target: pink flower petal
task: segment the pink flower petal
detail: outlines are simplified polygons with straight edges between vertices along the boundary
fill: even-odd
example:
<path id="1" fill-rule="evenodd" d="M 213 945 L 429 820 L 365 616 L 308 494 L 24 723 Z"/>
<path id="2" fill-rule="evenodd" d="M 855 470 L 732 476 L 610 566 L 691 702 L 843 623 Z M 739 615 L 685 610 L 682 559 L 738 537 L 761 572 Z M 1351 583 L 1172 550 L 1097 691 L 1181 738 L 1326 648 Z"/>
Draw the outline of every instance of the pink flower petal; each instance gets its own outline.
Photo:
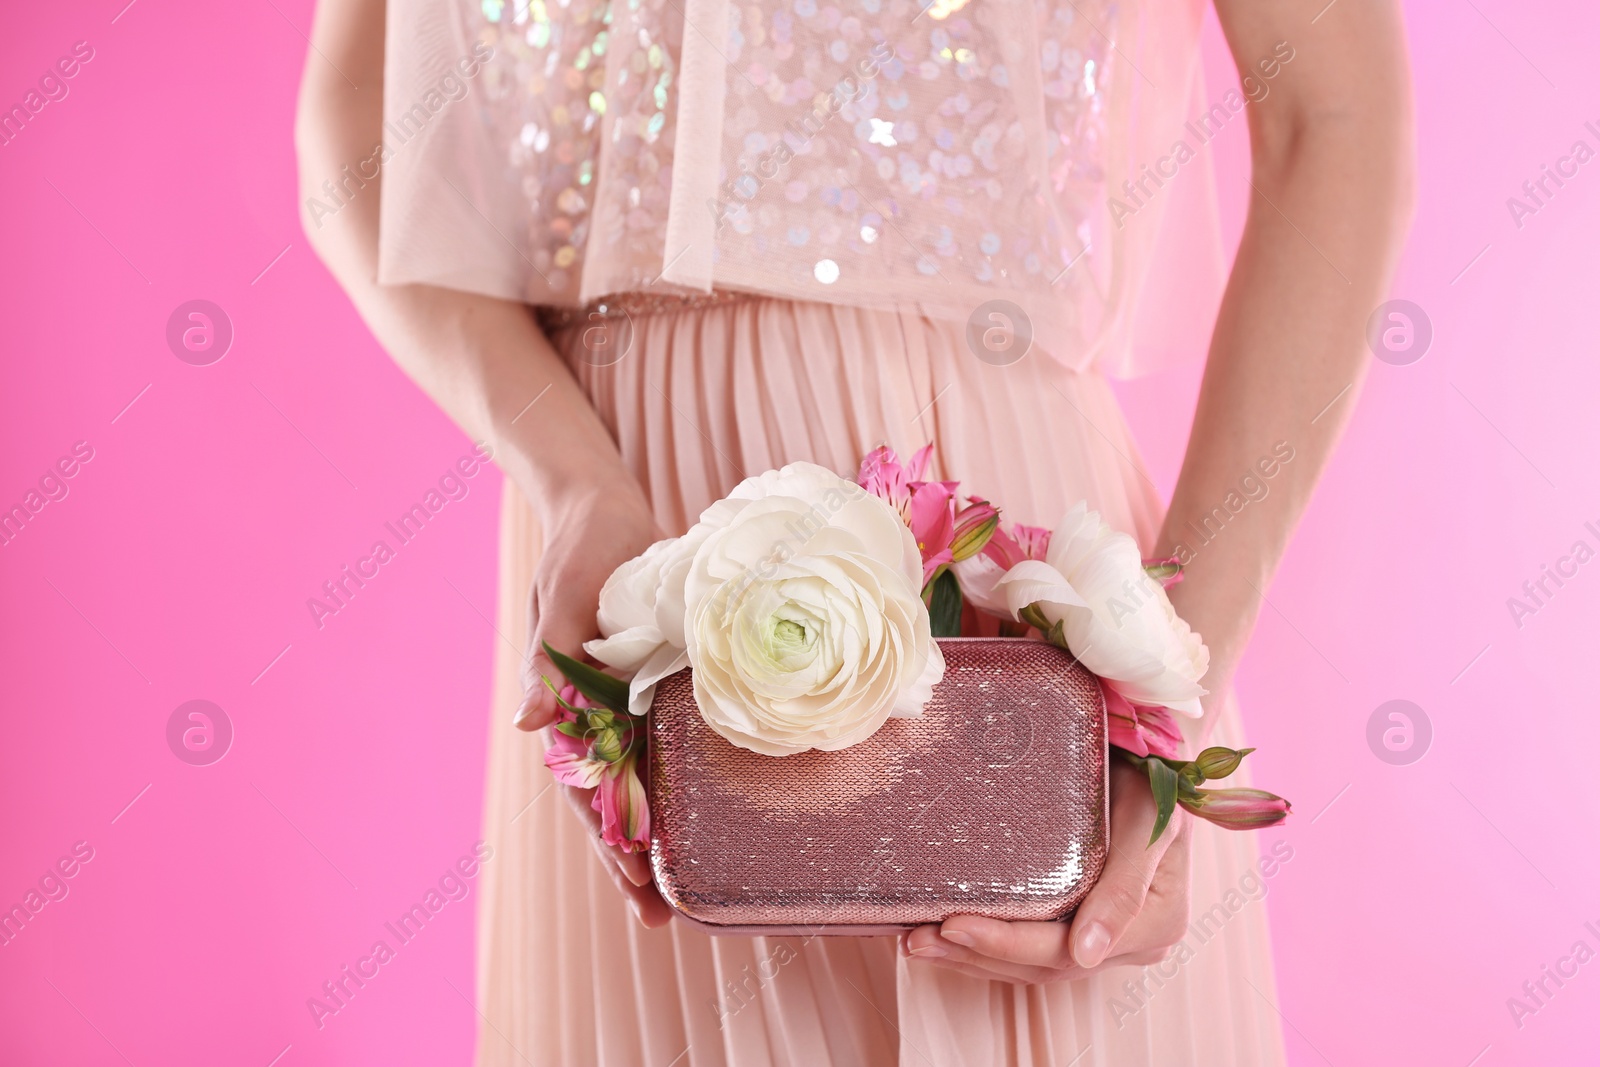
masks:
<path id="1" fill-rule="evenodd" d="M 650 844 L 650 824 L 647 794 L 637 770 L 637 758 L 630 756 L 615 764 L 615 772 L 604 777 L 596 790 L 591 806 L 602 815 L 602 841 L 630 852 L 648 851 Z"/>
<path id="2" fill-rule="evenodd" d="M 925 565 L 934 557 L 942 555 L 947 563 L 955 532 L 955 495 L 950 483 L 917 483 L 913 486 L 910 501 L 910 526 Z"/>
<path id="3" fill-rule="evenodd" d="M 906 475 L 909 481 L 919 481 L 923 479 L 930 463 L 933 444 L 930 442 L 915 453 L 907 466 Z"/>
<path id="4" fill-rule="evenodd" d="M 1178 759 L 1185 741 L 1170 711 L 1160 707 L 1134 705 L 1102 679 L 1102 691 L 1105 695 L 1109 738 L 1110 743 L 1141 757 L 1151 756 Z"/>

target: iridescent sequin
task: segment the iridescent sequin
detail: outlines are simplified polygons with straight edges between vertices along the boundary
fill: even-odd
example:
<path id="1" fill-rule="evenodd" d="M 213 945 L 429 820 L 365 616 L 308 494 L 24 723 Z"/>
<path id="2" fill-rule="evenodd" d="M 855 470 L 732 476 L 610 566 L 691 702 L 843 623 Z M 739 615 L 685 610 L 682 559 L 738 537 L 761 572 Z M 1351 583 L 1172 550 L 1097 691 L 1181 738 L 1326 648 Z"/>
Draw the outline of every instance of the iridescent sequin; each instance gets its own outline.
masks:
<path id="1" fill-rule="evenodd" d="M 816 284 L 913 271 L 1003 288 L 1038 285 L 1029 278 L 1061 276 L 1064 291 L 1090 272 L 1059 273 L 1089 245 L 1089 213 L 1103 200 L 1111 76 L 1117 56 L 1103 29 L 1117 25 L 1114 0 L 728 0 L 726 37 L 715 46 L 727 65 L 718 193 L 736 191 L 717 242 L 748 241 L 743 255 L 775 248 L 806 248 Z M 665 248 L 678 104 L 679 59 L 687 33 L 681 0 L 481 0 L 477 36 L 496 51 L 482 84 L 496 115 L 515 117 L 503 130 L 506 167 L 540 223 L 525 236 L 528 258 L 556 297 L 576 298 L 586 248 L 663 248 L 666 260 L 683 250 Z M 660 263 L 629 264 L 630 278 L 608 277 L 608 289 L 651 286 L 660 276 Z M 1025 41 L 1000 40 L 994 25 L 1017 26 L 1018 9 L 1031 12 L 1034 32 Z M 768 173 L 751 175 L 757 162 L 784 144 L 790 155 Z M 1042 100 L 1025 101 L 1013 84 L 1036 85 Z M 1004 3 L 1007 19 L 985 19 L 985 5 Z M 807 115 L 825 118 L 807 133 Z"/>

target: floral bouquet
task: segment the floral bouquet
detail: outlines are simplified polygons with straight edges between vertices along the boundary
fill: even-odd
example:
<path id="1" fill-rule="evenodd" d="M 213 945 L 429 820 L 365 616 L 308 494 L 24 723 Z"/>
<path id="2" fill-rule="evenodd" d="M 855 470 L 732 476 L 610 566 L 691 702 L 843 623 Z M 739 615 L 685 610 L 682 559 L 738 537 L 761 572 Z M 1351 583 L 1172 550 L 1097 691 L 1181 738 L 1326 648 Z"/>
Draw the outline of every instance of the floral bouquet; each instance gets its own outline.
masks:
<path id="1" fill-rule="evenodd" d="M 1051 530 L 1016 523 L 1003 528 L 998 510 L 982 498 L 961 496 L 957 482 L 926 480 L 931 444 L 904 463 L 885 446 L 867 455 L 853 483 L 815 464 L 798 463 L 748 479 L 706 510 L 685 536 L 660 541 L 613 572 L 600 594 L 599 638 L 584 647 L 605 671 L 545 646 L 568 684 L 556 690 L 562 712 L 545 763 L 565 785 L 594 789 L 605 842 L 635 852 L 650 846 L 650 820 L 644 779 L 647 713 L 657 683 L 691 666 L 694 699 L 707 726 L 731 744 L 770 756 L 846 748 L 872 736 L 890 717 L 919 717 L 945 672 L 937 639 L 982 629 L 1010 636 L 1034 635 L 1067 651 L 1100 680 L 1113 752 L 1146 771 L 1159 813 L 1149 842 L 1159 839 L 1177 806 L 1223 827 L 1245 829 L 1280 824 L 1291 810 L 1287 800 L 1254 788 L 1201 789 L 1201 784 L 1231 775 L 1250 751 L 1213 746 L 1186 760 L 1177 716 L 1199 717 L 1208 649 L 1173 609 L 1164 589 L 1182 578 L 1177 560 L 1143 560 L 1132 537 L 1114 530 L 1080 502 Z"/>

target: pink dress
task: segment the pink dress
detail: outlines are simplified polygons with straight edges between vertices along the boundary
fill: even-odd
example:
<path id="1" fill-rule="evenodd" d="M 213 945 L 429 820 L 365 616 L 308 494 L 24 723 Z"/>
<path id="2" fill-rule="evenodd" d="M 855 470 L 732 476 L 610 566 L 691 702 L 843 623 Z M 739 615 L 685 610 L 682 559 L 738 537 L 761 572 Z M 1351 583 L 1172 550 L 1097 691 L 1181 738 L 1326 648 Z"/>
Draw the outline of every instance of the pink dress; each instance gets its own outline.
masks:
<path id="1" fill-rule="evenodd" d="M 1168 208 L 1206 231 L 1207 178 L 1148 189 L 1130 218 L 1107 207 L 1166 121 L 1180 123 L 1194 73 L 1195 3 L 1144 14 L 1138 4 L 973 0 L 737 3 L 732 0 L 486 0 L 471 10 L 427 0 L 390 0 L 381 279 L 451 286 L 568 308 L 616 292 L 739 289 L 751 296 L 633 315 L 627 351 L 597 359 L 585 314 L 551 334 L 649 495 L 662 528 L 677 533 L 745 476 L 803 458 L 848 473 L 871 447 L 886 442 L 904 454 L 933 440 L 936 474 L 980 487 L 1011 519 L 1050 526 L 1080 498 L 1149 547 L 1162 510 L 1103 372 L 1129 369 L 1168 336 L 1203 337 L 1220 261 L 1206 242 L 1150 315 L 1153 248 L 1173 246 Z M 1256 836 L 1196 826 L 1192 860 L 1194 922 L 1177 957 L 1160 966 L 1116 969 L 1084 981 L 1032 986 L 972 979 L 899 956 L 896 938 L 713 938 L 680 922 L 648 932 L 632 920 L 544 769 L 539 741 L 514 730 L 528 591 L 541 543 L 531 507 L 508 485 L 502 520 L 498 651 L 484 833 L 496 850 L 480 906 L 478 1063 L 626 1067 L 1224 1067 L 1283 1064 Z M 1227 707 L 1216 730 L 1220 744 L 1243 744 L 1236 708 Z"/>

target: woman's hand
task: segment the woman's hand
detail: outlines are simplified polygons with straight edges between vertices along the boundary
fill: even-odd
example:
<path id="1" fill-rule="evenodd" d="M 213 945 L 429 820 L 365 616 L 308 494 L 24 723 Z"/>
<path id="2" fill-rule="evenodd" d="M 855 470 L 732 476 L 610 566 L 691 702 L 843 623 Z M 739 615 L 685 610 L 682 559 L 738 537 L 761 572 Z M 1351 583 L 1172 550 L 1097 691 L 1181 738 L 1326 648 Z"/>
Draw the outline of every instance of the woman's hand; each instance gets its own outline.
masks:
<path id="1" fill-rule="evenodd" d="M 1191 817 L 1179 809 L 1159 841 L 1146 848 L 1157 814 L 1147 777 L 1133 766 L 1115 757 L 1111 771 L 1110 852 L 1102 875 L 1070 922 L 1008 922 L 974 916 L 956 916 L 939 925 L 922 926 L 906 936 L 906 949 L 913 958 L 986 979 L 1030 983 L 1079 979 L 1111 966 L 1152 964 L 1161 961 L 1181 939 L 1188 923 Z"/>
<path id="2" fill-rule="evenodd" d="M 560 787 L 575 816 L 588 831 L 590 843 L 617 889 L 628 901 L 635 917 L 648 929 L 663 926 L 672 920 L 672 909 L 661 897 L 653 885 L 647 852 L 628 853 L 617 847 L 605 844 L 601 837 L 601 815 L 591 807 L 594 791 Z"/>
<path id="3" fill-rule="evenodd" d="M 554 723 L 559 706 L 543 679 L 557 680 L 562 676 L 542 650 L 545 643 L 572 656 L 581 657 L 583 642 L 599 636 L 596 621 L 599 591 L 616 567 L 639 554 L 661 536 L 642 495 L 624 472 L 618 479 L 602 480 L 605 489 L 545 511 L 543 552 L 535 574 L 530 600 L 530 645 L 525 660 L 525 697 L 513 723 L 520 729 L 533 732 Z M 601 815 L 591 807 L 594 791 L 562 787 L 561 792 L 589 834 L 590 842 L 619 891 L 628 899 L 636 917 L 649 928 L 669 922 L 672 912 L 652 885 L 647 853 L 629 853 L 601 841 Z"/>
<path id="4" fill-rule="evenodd" d="M 518 728 L 532 732 L 555 722 L 559 705 L 543 679 L 558 680 L 562 676 L 543 651 L 545 643 L 567 655 L 582 659 L 584 642 L 598 637 L 597 614 L 600 590 L 615 568 L 635 557 L 663 536 L 654 522 L 647 503 L 625 470 L 612 479 L 596 479 L 601 488 L 542 511 L 543 544 L 530 595 L 529 614 L 530 643 L 524 658 L 524 699 L 513 721 Z"/>

